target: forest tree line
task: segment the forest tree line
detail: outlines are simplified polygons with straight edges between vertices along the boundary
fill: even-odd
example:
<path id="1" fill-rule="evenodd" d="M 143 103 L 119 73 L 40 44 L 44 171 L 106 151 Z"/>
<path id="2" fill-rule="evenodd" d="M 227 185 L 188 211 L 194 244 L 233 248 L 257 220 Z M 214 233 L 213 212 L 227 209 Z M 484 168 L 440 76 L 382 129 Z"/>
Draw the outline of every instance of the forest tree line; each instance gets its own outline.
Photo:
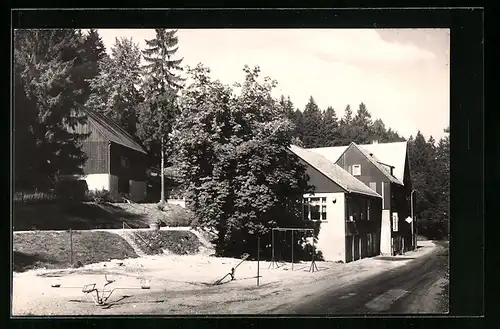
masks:
<path id="1" fill-rule="evenodd" d="M 414 192 L 415 206 L 414 211 L 418 221 L 418 233 L 433 239 L 447 238 L 449 233 L 450 157 L 449 134 L 449 127 L 444 128 L 445 136 L 436 141 L 432 135 L 427 140 L 419 130 L 415 136 L 411 136 L 407 139 L 401 136 L 394 130 L 385 126 L 384 122 L 380 119 L 373 120 L 365 104 L 361 103 L 354 113 L 349 104 L 344 110 L 343 116 L 339 118 L 333 108 L 329 106 L 324 110 L 320 109 L 312 96 L 303 110 L 295 109 L 290 97 L 281 96 L 280 102 L 286 110 L 287 116 L 294 124 L 293 136 L 295 144 L 307 148 L 342 146 L 348 145 L 352 142 L 358 144 L 369 144 L 374 141 L 381 143 L 408 141 L 411 175 Z"/>
<path id="2" fill-rule="evenodd" d="M 85 121 L 86 116 L 75 116 L 74 110 L 83 107 L 99 112 L 116 121 L 147 150 L 150 167 L 158 169 L 161 164 L 177 166 L 201 226 L 217 228 L 221 254 L 234 240 L 251 242 L 251 236 L 267 232 L 270 226 L 278 225 L 277 213 L 298 217 L 296 203 L 308 188 L 304 170 L 288 158 L 282 147 L 292 143 L 307 147 L 318 147 L 368 143 L 375 139 L 382 143 L 406 140 L 379 119 L 373 121 L 367 107 L 363 103 L 354 111 L 348 105 L 340 119 L 332 107 L 321 110 L 312 96 L 304 109 L 296 109 L 290 97 L 273 98 L 272 93 L 278 82 L 266 77 L 261 81 L 259 68 L 243 67 L 243 82 L 231 87 L 211 78 L 209 69 L 201 64 L 194 68 L 182 67 L 182 59 L 175 56 L 180 43 L 174 30 L 156 29 L 154 38 L 147 40 L 144 50 L 130 38 L 116 38 L 108 54 L 97 30 L 62 29 L 44 30 L 15 30 L 14 37 L 14 69 L 15 189 L 50 190 L 61 173 L 81 173 L 85 157 L 81 149 L 81 142 L 86 136 L 67 132 L 66 126 Z M 427 141 L 420 132 L 409 140 L 413 184 L 416 191 L 416 214 L 419 219 L 419 232 L 430 237 L 444 237 L 447 233 L 449 194 L 449 138 L 445 137 L 436 142 L 431 136 Z M 180 76 L 183 69 L 188 81 Z"/>

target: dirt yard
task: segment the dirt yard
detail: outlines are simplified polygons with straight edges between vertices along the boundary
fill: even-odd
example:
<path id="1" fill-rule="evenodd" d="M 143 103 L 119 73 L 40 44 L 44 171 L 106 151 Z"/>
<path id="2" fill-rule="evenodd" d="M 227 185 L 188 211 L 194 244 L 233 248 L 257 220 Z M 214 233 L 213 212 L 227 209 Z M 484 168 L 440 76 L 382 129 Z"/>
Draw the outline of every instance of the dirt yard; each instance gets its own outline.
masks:
<path id="1" fill-rule="evenodd" d="M 280 306 L 314 294 L 327 286 L 334 285 L 342 286 L 367 277 L 405 264 L 414 258 L 429 252 L 435 246 L 430 242 L 419 242 L 423 247 L 408 253 L 399 261 L 390 261 L 383 258 L 369 258 L 346 264 L 326 262 L 317 262 L 318 271 L 309 273 L 310 263 L 296 263 L 292 272 L 290 263 L 276 269 L 270 268 L 270 262 L 260 262 L 260 285 L 257 287 L 257 261 L 245 261 L 237 268 L 234 282 L 227 278 L 222 285 L 211 285 L 230 271 L 241 260 L 237 259 L 211 257 L 205 254 L 193 255 L 158 255 L 92 264 L 76 269 L 55 270 L 41 269 L 13 274 L 12 315 L 125 315 L 158 314 L 162 315 L 187 314 L 252 314 L 267 313 Z M 107 307 L 96 307 L 90 296 L 84 295 L 81 290 L 84 284 L 96 283 L 100 288 L 104 282 L 104 274 L 117 281 L 108 287 L 123 288 L 139 288 L 143 279 L 150 283 L 150 290 L 134 289 L 116 289 L 109 299 Z M 52 284 L 60 284 L 60 288 L 52 288 Z"/>

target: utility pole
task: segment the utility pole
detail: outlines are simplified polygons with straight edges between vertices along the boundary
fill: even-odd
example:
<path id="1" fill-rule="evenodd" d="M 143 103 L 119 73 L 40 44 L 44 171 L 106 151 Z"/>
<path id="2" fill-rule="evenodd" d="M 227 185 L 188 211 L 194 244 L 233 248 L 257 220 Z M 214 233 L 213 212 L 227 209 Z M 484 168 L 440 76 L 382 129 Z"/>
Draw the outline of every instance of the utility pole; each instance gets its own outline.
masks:
<path id="1" fill-rule="evenodd" d="M 411 202 L 411 219 L 412 217 L 411 226 L 411 230 L 413 241 L 413 250 L 416 250 L 417 246 L 417 240 L 414 228 L 415 227 L 414 224 L 415 220 L 414 215 L 414 203 L 413 194 L 415 191 L 415 189 L 412 189 L 410 196 Z"/>

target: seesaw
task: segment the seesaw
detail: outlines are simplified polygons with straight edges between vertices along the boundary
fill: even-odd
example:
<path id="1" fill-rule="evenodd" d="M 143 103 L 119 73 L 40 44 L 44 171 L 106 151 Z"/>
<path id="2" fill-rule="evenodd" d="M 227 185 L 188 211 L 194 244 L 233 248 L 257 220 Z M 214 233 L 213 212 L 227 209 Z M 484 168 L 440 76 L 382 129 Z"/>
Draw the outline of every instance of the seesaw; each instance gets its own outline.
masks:
<path id="1" fill-rule="evenodd" d="M 94 301 L 95 305 L 101 306 L 106 305 L 107 301 L 115 290 L 136 289 L 150 289 L 149 283 L 146 279 L 141 280 L 141 287 L 116 287 L 110 290 L 106 290 L 105 287 L 115 282 L 116 280 L 107 279 L 107 275 L 105 275 L 105 279 L 106 283 L 103 284 L 101 291 L 96 287 L 96 283 L 87 284 L 83 286 L 82 291 L 85 295 L 90 295 Z M 81 287 L 63 287 L 59 284 L 54 284 L 50 287 L 57 288 L 78 289 Z"/>
<path id="2" fill-rule="evenodd" d="M 232 270 L 223 277 L 215 282 L 213 285 L 220 285 L 225 278 L 229 276 L 231 276 L 231 280 L 232 282 L 235 278 L 235 271 L 238 266 L 246 260 L 249 256 L 249 254 L 247 253 L 245 253 L 241 256 L 242 260 L 234 267 L 230 269 Z"/>

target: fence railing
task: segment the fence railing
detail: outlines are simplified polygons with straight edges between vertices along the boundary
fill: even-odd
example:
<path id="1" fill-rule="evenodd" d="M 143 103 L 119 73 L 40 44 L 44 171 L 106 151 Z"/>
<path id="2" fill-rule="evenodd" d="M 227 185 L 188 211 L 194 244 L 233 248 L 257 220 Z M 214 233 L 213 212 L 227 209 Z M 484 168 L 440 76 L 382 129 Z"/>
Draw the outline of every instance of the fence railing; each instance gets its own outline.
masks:
<path id="1" fill-rule="evenodd" d="M 141 241 L 149 250 L 154 251 L 150 244 L 146 241 L 139 235 L 134 231 L 130 232 L 132 233 L 133 237 Z M 128 229 L 133 230 L 127 223 L 123 222 L 122 223 L 122 228 L 123 230 Z"/>
<path id="2" fill-rule="evenodd" d="M 48 203 L 57 201 L 57 197 L 55 193 L 43 192 L 15 192 L 14 195 L 14 202 L 23 204 L 44 203 Z"/>

